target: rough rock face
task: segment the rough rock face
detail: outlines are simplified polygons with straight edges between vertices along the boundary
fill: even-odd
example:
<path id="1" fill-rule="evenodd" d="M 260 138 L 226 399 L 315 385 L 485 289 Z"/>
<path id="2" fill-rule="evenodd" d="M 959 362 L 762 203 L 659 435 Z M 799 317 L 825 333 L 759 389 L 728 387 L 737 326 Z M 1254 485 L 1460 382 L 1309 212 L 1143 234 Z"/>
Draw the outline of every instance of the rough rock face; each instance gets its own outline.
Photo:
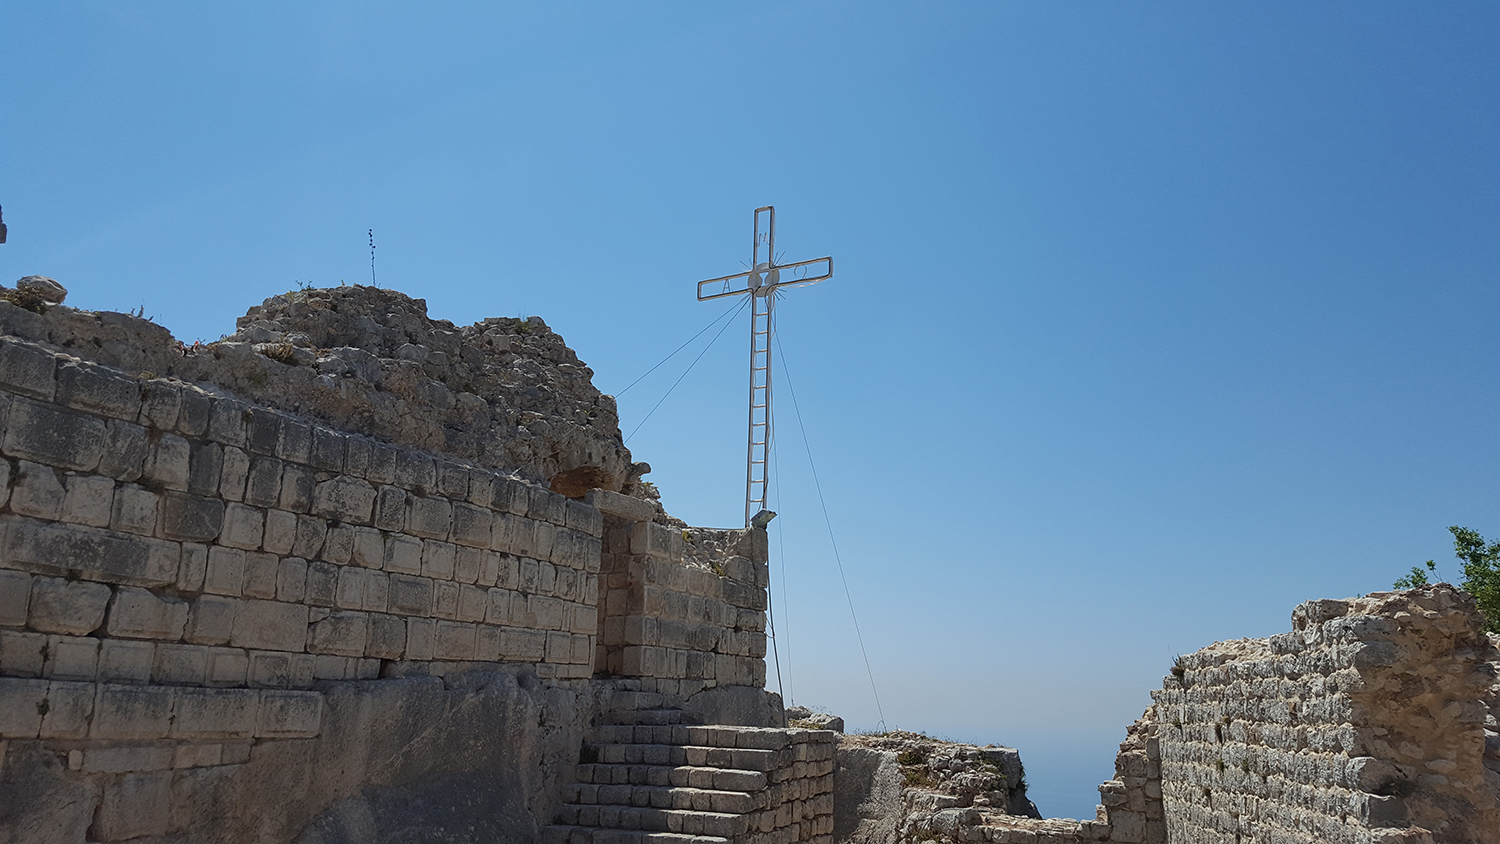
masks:
<path id="1" fill-rule="evenodd" d="M 263 404 L 325 420 L 340 429 L 453 456 L 543 482 L 573 498 L 593 487 L 628 491 L 647 467 L 633 464 L 620 436 L 615 401 L 591 385 L 592 372 L 541 319 L 490 318 L 465 327 L 427 317 L 425 302 L 391 290 L 356 286 L 295 291 L 269 298 L 238 321 L 238 332 L 215 342 L 184 345 L 160 325 L 130 314 L 87 311 L 45 303 L 23 308 L 0 298 L 0 330 L 111 366 L 211 385 Z M 44 298 L 57 302 L 66 292 L 53 281 Z"/>
<path id="2" fill-rule="evenodd" d="M 868 783 L 867 794 L 848 789 L 836 773 L 835 840 L 861 842 L 969 841 L 961 829 L 987 826 L 998 816 L 1041 817 L 1034 804 L 1027 798 L 1024 769 L 1016 749 L 996 746 L 983 747 L 947 742 L 912 732 L 894 731 L 880 734 L 843 736 L 840 740 L 839 771 L 850 769 L 846 784 Z M 899 774 L 899 797 L 893 787 L 892 763 Z"/>

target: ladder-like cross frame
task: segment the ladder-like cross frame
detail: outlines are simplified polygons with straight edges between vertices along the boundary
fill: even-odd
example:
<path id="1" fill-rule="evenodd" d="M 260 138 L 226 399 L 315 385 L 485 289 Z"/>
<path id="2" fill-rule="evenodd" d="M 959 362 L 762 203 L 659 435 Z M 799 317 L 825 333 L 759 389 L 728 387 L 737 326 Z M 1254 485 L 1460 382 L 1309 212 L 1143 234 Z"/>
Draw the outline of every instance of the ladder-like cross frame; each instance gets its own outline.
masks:
<path id="1" fill-rule="evenodd" d="M 832 257 L 827 257 L 786 264 L 777 263 L 775 248 L 775 211 L 773 205 L 755 209 L 751 270 L 699 282 L 697 288 L 698 301 L 749 294 L 751 298 L 751 334 L 750 383 L 745 516 L 747 528 L 758 513 L 765 509 L 769 476 L 769 454 L 772 442 L 771 371 L 772 320 L 775 298 L 779 288 L 811 285 L 831 278 L 833 273 Z"/>

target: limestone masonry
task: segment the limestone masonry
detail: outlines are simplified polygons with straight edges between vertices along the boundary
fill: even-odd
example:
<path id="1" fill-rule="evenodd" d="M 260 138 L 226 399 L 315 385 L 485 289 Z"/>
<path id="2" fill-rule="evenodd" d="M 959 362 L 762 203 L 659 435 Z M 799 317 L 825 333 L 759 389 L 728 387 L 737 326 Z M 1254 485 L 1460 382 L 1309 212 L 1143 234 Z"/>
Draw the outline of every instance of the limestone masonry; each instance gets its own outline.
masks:
<path id="1" fill-rule="evenodd" d="M 1468 597 L 1446 586 L 1301 605 L 1288 635 L 1218 644 L 1181 659 L 1145 716 L 1130 728 L 1095 820 L 1043 820 L 1028 799 L 1016 750 L 953 745 L 910 733 L 841 737 L 841 719 L 792 711 L 766 691 L 767 534 L 687 526 L 665 514 L 621 440 L 613 399 L 592 387 L 590 371 L 540 319 L 490 319 L 462 328 L 427 318 L 423 301 L 368 287 L 294 291 L 254 307 L 225 340 L 187 345 L 144 318 L 67 308 L 61 284 L 31 276 L 0 299 L 0 844 L 346 844 L 376 842 L 604 844 L 792 844 L 796 842 L 1500 842 L 1500 654 Z"/>

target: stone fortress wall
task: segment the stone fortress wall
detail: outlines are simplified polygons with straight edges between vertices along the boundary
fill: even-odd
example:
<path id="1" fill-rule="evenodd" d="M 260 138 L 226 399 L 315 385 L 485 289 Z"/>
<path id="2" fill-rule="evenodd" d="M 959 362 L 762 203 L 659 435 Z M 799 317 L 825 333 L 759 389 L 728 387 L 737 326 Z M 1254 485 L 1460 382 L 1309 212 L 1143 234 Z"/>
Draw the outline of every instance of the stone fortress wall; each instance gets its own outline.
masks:
<path id="1" fill-rule="evenodd" d="M 1116 778 L 1100 786 L 1101 803 L 1093 820 L 1027 819 L 948 796 L 962 793 L 944 785 L 932 796 L 907 788 L 899 804 L 905 815 L 889 817 L 893 799 L 878 807 L 867 800 L 880 778 L 868 761 L 840 752 L 840 769 L 863 778 L 862 790 L 842 781 L 837 788 L 853 793 L 836 814 L 836 825 L 855 829 L 847 841 L 874 844 L 876 840 L 1058 844 L 1107 841 L 1149 844 L 1500 844 L 1500 636 L 1486 635 L 1473 598 L 1445 584 L 1420 589 L 1304 603 L 1293 610 L 1291 632 L 1267 638 L 1221 642 L 1179 659 L 1142 719 L 1132 725 L 1116 759 Z M 861 836 L 859 826 L 891 830 L 882 838 Z"/>
<path id="2" fill-rule="evenodd" d="M 768 726 L 774 705 L 764 693 L 766 555 L 763 531 L 687 529 L 666 525 L 658 503 L 617 493 L 646 468 L 628 463 L 608 401 L 587 385 L 587 372 L 539 321 L 492 321 L 455 332 L 414 316 L 422 304 L 397 293 L 358 288 L 269 301 L 241 323 L 260 345 L 234 338 L 203 349 L 184 348 L 147 320 L 54 306 L 40 315 L 0 301 L 0 794 L 0 841 L 331 841 L 369 837 L 428 811 L 433 829 L 465 824 L 531 841 L 552 820 L 586 739 L 648 693 L 662 710 L 690 705 L 713 722 Z M 761 791 L 740 796 L 792 830 L 792 791 L 808 758 L 788 752 L 760 762 Z M 358 326 L 367 348 L 320 349 L 289 331 L 323 315 Z M 799 786 L 797 840 L 815 840 L 829 810 Z M 491 421 L 495 443 L 448 423 L 462 408 Z M 463 373 L 436 351 L 407 342 L 415 335 L 449 337 Z M 542 342 L 553 362 L 517 361 L 514 349 Z M 496 359 L 534 378 L 500 388 Z M 461 377 L 480 389 L 489 376 L 494 396 L 452 391 Z M 702 826 L 690 805 L 670 817 Z"/>

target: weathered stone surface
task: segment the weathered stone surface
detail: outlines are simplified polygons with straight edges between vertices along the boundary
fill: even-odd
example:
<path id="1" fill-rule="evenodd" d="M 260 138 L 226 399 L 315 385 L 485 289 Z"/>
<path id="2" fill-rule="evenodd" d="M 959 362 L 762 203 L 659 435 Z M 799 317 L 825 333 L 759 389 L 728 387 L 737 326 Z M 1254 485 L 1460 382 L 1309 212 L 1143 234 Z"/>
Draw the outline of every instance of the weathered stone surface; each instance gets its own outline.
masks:
<path id="1" fill-rule="evenodd" d="M 107 607 L 111 597 L 111 588 L 102 584 L 48 577 L 36 577 L 31 584 L 28 625 L 33 629 L 44 632 L 74 635 L 83 635 L 93 632 L 103 624 Z"/>

